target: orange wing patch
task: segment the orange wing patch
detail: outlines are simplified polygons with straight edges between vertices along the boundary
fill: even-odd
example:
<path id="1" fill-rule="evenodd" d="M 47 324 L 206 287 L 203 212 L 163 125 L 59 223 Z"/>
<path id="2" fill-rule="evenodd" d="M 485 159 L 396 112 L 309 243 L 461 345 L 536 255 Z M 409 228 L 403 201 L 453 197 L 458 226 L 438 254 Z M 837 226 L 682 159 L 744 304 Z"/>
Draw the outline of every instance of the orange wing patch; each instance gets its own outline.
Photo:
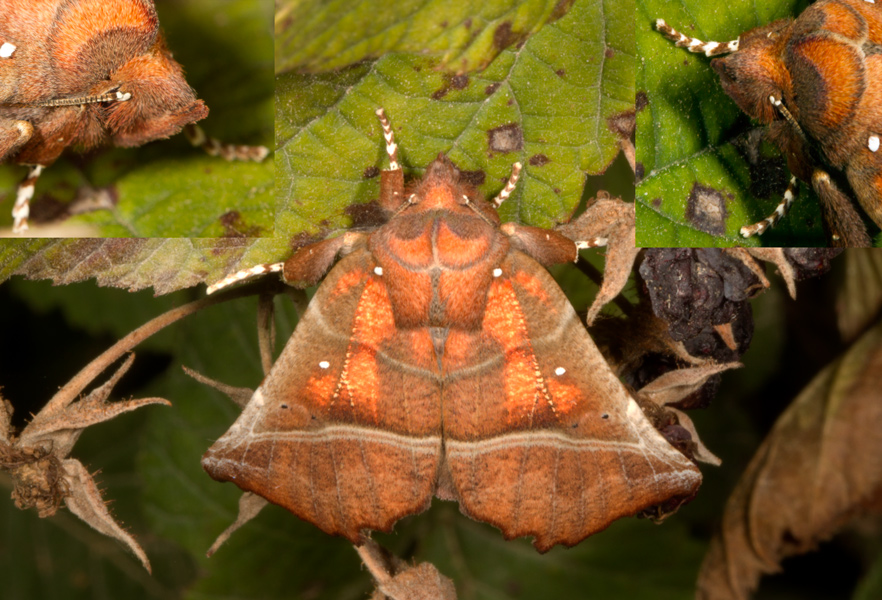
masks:
<path id="1" fill-rule="evenodd" d="M 543 282 L 524 270 L 517 270 L 514 274 L 514 278 L 517 284 L 523 288 L 529 294 L 537 298 L 537 300 L 547 306 L 550 311 L 554 311 L 554 307 L 550 304 L 548 295 L 543 285 Z"/>
<path id="2" fill-rule="evenodd" d="M 372 277 L 366 283 L 354 315 L 352 333 L 340 375 L 332 392 L 327 376 L 313 375 L 306 386 L 311 390 L 315 390 L 315 399 L 321 404 L 337 407 L 340 413 L 361 422 L 379 424 L 377 407 L 380 394 L 380 381 L 376 357 L 382 345 L 395 331 L 394 319 L 384 283 L 376 277 Z"/>
<path id="3" fill-rule="evenodd" d="M 525 317 L 510 280 L 494 281 L 489 291 L 483 325 L 483 330 L 501 345 L 504 356 L 504 379 L 506 406 L 509 415 L 508 424 L 515 428 L 529 427 L 545 421 L 557 422 L 559 418 L 558 409 L 537 361 L 529 337 Z M 572 408 L 568 399 L 566 408 Z"/>

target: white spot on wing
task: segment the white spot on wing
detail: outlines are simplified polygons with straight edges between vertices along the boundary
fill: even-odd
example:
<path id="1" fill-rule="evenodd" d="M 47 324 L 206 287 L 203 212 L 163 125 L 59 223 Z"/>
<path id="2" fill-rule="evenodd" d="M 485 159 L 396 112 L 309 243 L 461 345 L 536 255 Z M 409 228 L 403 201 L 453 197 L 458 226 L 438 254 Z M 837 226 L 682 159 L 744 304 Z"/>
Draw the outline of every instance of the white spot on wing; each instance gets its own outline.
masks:
<path id="1" fill-rule="evenodd" d="M 566 373 L 566 369 L 563 367 L 557 367 L 554 372 L 555 372 L 556 375 L 561 376 Z"/>
<path id="2" fill-rule="evenodd" d="M 331 364 L 327 361 L 322 361 L 319 363 L 319 367 L 323 369 L 328 369 L 330 365 Z"/>
<path id="3" fill-rule="evenodd" d="M 15 45 L 8 42 L 4 42 L 0 47 L 0 58 L 10 58 L 17 48 Z"/>
<path id="4" fill-rule="evenodd" d="M 873 152 L 877 152 L 880 147 L 880 139 L 878 135 L 871 135 L 868 140 L 868 145 L 869 149 Z"/>
<path id="5" fill-rule="evenodd" d="M 502 269 L 500 268 L 495 268 L 492 273 L 494 277 L 500 277 L 502 274 Z"/>
<path id="6" fill-rule="evenodd" d="M 383 275 L 383 271 L 382 267 L 378 266 L 374 268 L 374 273 L 379 276 L 381 276 Z"/>

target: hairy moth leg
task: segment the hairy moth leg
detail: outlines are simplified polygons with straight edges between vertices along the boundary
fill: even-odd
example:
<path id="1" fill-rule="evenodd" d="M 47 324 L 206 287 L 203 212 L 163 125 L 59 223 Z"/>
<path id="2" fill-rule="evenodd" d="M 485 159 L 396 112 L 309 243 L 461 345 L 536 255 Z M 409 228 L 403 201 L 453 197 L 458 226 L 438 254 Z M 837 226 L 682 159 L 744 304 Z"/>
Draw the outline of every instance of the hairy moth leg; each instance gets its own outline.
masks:
<path id="1" fill-rule="evenodd" d="M 516 186 L 523 165 L 519 162 L 515 162 L 512 166 L 512 170 L 508 181 L 505 186 L 492 201 L 492 204 L 498 209 L 504 201 L 508 199 L 513 192 Z"/>
<path id="2" fill-rule="evenodd" d="M 348 232 L 343 235 L 318 242 L 302 247 L 283 263 L 261 264 L 234 273 L 208 287 L 207 294 L 211 294 L 222 288 L 238 282 L 275 272 L 281 272 L 283 281 L 287 284 L 295 287 L 304 288 L 317 284 L 328 271 L 338 256 L 351 253 L 355 248 L 366 240 L 366 234 L 359 232 Z"/>
<path id="3" fill-rule="evenodd" d="M 223 143 L 215 138 L 207 136 L 202 128 L 198 124 L 190 123 L 184 127 L 184 132 L 189 142 L 195 147 L 200 147 L 211 156 L 219 156 L 228 161 L 249 161 L 261 162 L 269 154 L 269 150 L 264 146 L 235 145 Z"/>
<path id="4" fill-rule="evenodd" d="M 784 193 L 783 198 L 771 215 L 760 221 L 751 225 L 745 226 L 740 229 L 740 234 L 745 238 L 764 233 L 767 229 L 777 224 L 787 213 L 794 201 L 798 190 L 798 179 L 792 175 Z"/>
<path id="5" fill-rule="evenodd" d="M 712 41 L 708 42 L 704 42 L 698 39 L 687 36 L 670 27 L 662 18 L 655 21 L 655 28 L 668 39 L 674 42 L 677 47 L 682 47 L 693 53 L 702 53 L 709 57 L 735 52 L 739 49 L 739 39 L 734 40 L 722 43 Z"/>
<path id="6" fill-rule="evenodd" d="M 12 213 L 14 221 L 13 228 L 13 233 L 18 234 L 24 233 L 28 228 L 29 204 L 34 195 L 35 185 L 44 168 L 42 165 L 33 165 L 25 179 L 18 185 L 16 198 Z"/>
<path id="7" fill-rule="evenodd" d="M 385 149 L 390 161 L 389 168 L 381 171 L 380 197 L 378 201 L 381 207 L 390 211 L 396 211 L 401 209 L 405 206 L 404 191 L 404 175 L 398 157 L 398 148 L 394 138 L 393 130 L 383 108 L 376 109 L 375 113 L 381 124 L 386 145 Z"/>
<path id="8" fill-rule="evenodd" d="M 205 292 L 209 295 L 221 289 L 242 281 L 271 273 L 282 271 L 285 263 L 266 263 L 257 265 L 234 273 L 209 286 Z"/>

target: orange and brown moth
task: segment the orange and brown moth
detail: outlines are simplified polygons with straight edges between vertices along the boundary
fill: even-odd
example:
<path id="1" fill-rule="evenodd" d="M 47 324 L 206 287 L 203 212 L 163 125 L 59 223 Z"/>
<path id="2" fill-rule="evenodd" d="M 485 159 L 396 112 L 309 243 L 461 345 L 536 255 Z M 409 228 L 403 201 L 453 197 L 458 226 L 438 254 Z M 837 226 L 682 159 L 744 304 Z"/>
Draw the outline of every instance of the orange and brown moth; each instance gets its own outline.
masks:
<path id="1" fill-rule="evenodd" d="M 163 38 L 153 0 L 1 0 L 0 5 L 0 162 L 30 166 L 30 172 L 19 187 L 13 210 L 15 232 L 25 231 L 37 177 L 69 147 L 88 149 L 104 145 L 131 147 L 172 135 L 207 116 L 209 110 L 188 85 L 181 66 L 175 61 Z M 260 160 L 266 155 L 265 149 L 253 148 L 235 158 Z M 212 145 L 202 137 L 193 143 Z M 202 132 L 194 128 L 191 135 L 198 137 Z M 208 150 L 218 151 L 217 145 Z"/>
<path id="2" fill-rule="evenodd" d="M 514 190 L 521 164 L 516 163 L 508 183 L 492 202 L 485 201 L 446 157 L 440 154 L 417 184 L 405 187 L 392 130 L 382 110 L 378 110 L 391 167 L 382 172 L 379 202 L 390 218 L 373 232 L 352 232 L 302 248 L 284 263 L 250 270 L 247 275 L 280 270 L 286 283 L 314 285 L 330 269 L 277 362 L 232 427 L 204 454 L 203 466 L 215 480 L 230 481 L 283 507 L 327 532 L 360 544 L 368 530 L 389 531 L 400 518 L 426 510 L 433 496 L 459 502 L 462 513 L 500 528 L 506 538 L 531 536 L 541 552 L 557 544 L 573 545 L 620 518 L 673 499 L 691 498 L 702 480 L 699 470 L 656 431 L 606 363 L 576 313 L 544 266 L 576 260 L 579 246 L 606 244 L 605 238 L 578 243 L 555 231 L 501 222 L 495 210 Z"/>
<path id="3" fill-rule="evenodd" d="M 882 59 L 882 6 L 871 0 L 819 0 L 794 19 L 782 19 L 751 30 L 728 42 L 704 42 L 676 31 L 661 18 L 654 25 L 666 37 L 687 50 L 715 57 L 711 62 L 723 88 L 741 110 L 769 128 L 769 139 L 784 152 L 792 177 L 783 199 L 769 217 L 740 229 L 745 238 L 762 232 L 779 222 L 796 198 L 797 179 L 809 182 L 820 198 L 830 239 L 834 245 L 871 245 L 858 214 L 851 207 L 848 196 L 853 194 L 866 214 L 882 228 Z"/>

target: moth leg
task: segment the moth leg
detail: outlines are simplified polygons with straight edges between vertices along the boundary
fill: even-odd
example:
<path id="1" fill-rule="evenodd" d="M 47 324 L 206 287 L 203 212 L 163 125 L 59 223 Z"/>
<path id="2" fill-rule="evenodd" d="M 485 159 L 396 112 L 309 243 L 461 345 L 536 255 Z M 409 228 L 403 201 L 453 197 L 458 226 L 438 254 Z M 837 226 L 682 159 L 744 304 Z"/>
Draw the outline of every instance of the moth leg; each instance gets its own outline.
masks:
<path id="1" fill-rule="evenodd" d="M 664 36 L 668 39 L 674 42 L 677 47 L 682 47 L 693 53 L 703 53 L 709 57 L 735 52 L 739 49 L 739 39 L 723 43 L 717 42 L 704 42 L 696 38 L 692 38 L 685 35 L 672 28 L 662 19 L 655 20 L 655 28 Z"/>
<path id="2" fill-rule="evenodd" d="M 746 238 L 764 233 L 767 229 L 777 224 L 786 214 L 795 200 L 798 189 L 798 179 L 792 175 L 786 189 L 782 200 L 770 216 L 752 225 L 744 226 L 739 230 L 742 237 Z"/>
<path id="3" fill-rule="evenodd" d="M 14 221 L 13 226 L 13 233 L 18 234 L 24 233 L 28 228 L 29 204 L 34 195 L 35 184 L 44 168 L 44 165 L 32 165 L 28 174 L 24 180 L 18 185 L 16 199 L 12 212 Z"/>
<path id="4" fill-rule="evenodd" d="M 574 241 L 557 231 L 536 227 L 522 225 L 511 222 L 507 222 L 501 226 L 502 232 L 509 236 L 512 246 L 524 252 L 546 267 L 555 264 L 574 262 L 578 259 L 578 246 Z"/>
<path id="5" fill-rule="evenodd" d="M 350 231 L 340 236 L 324 240 L 301 248 L 284 263 L 283 280 L 290 285 L 303 288 L 317 284 L 329 270 L 338 256 L 349 254 L 358 247 L 365 245 L 368 236 L 363 233 Z"/>
<path id="6" fill-rule="evenodd" d="M 206 291 L 207 294 L 211 294 L 221 289 L 242 281 L 271 273 L 283 271 L 284 263 L 280 263 L 264 264 L 260 264 L 234 273 L 209 286 Z"/>
<path id="7" fill-rule="evenodd" d="M 249 161 L 261 162 L 269 153 L 269 149 L 263 146 L 236 145 L 223 143 L 215 138 L 207 136 L 202 128 L 198 124 L 190 123 L 183 128 L 185 135 L 193 147 L 200 147 L 211 156 L 220 156 L 228 161 Z"/>
<path id="8" fill-rule="evenodd" d="M 855 208 L 850 198 L 842 192 L 827 172 L 819 168 L 815 168 L 812 174 L 812 186 L 819 198 L 823 216 L 824 226 L 831 246 L 838 247 L 871 247 L 872 243 L 862 219 Z"/>
<path id="9" fill-rule="evenodd" d="M 504 201 L 508 199 L 514 190 L 522 168 L 522 164 L 519 162 L 515 162 L 512 166 L 512 171 L 509 179 L 505 186 L 492 201 L 495 207 L 499 208 Z"/>
<path id="10" fill-rule="evenodd" d="M 390 162 L 389 169 L 381 171 L 381 177 L 379 203 L 381 207 L 389 211 L 399 210 L 406 201 L 404 197 L 404 176 L 398 158 L 398 147 L 394 140 L 394 135 L 391 125 L 382 108 L 378 108 L 375 112 L 380 122 L 386 144 L 386 151 Z"/>
<path id="11" fill-rule="evenodd" d="M 308 287 L 318 282 L 330 268 L 339 254 L 348 254 L 359 244 L 366 240 L 365 234 L 357 232 L 348 232 L 343 235 L 318 242 L 301 248 L 285 262 L 260 264 L 231 274 L 208 287 L 206 293 L 211 294 L 221 289 L 242 281 L 271 273 L 281 273 L 285 283 L 297 287 Z"/>

